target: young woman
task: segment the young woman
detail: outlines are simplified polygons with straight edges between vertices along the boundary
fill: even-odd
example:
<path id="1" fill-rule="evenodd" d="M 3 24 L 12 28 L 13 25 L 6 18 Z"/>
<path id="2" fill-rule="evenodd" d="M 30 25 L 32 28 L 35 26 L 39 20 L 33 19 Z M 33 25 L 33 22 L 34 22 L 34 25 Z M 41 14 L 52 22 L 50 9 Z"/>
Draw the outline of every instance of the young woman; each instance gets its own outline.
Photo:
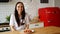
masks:
<path id="1" fill-rule="evenodd" d="M 16 30 L 20 31 L 25 29 L 29 29 L 29 17 L 25 12 L 24 4 L 21 2 L 17 2 L 15 8 L 15 13 L 11 15 L 10 22 L 11 31 L 16 31 Z"/>

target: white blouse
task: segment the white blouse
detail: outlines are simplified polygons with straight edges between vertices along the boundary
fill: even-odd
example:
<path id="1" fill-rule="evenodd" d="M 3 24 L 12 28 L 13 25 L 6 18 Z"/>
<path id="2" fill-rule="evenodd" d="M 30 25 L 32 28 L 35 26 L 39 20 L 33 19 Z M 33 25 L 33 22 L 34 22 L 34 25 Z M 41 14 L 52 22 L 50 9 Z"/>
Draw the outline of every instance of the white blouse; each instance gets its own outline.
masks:
<path id="1" fill-rule="evenodd" d="M 10 24 L 8 25 L 13 26 L 14 26 L 15 29 L 21 31 L 19 30 L 24 30 L 25 29 L 25 25 L 22 25 L 18 27 L 18 25 L 16 21 L 15 16 L 13 13 L 10 18 Z M 26 13 L 25 20 L 24 19 L 23 23 L 27 24 L 31 24 L 29 22 L 29 17 Z M 21 21 L 22 21 L 22 20 L 21 19 Z"/>

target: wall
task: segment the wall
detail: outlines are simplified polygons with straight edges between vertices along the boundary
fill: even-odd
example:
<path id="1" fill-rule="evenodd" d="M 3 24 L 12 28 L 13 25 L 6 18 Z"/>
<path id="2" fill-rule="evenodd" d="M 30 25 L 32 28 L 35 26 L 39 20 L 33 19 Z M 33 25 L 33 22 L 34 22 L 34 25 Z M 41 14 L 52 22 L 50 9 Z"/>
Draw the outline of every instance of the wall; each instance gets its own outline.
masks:
<path id="1" fill-rule="evenodd" d="M 49 7 L 54 6 L 54 0 L 49 0 L 49 3 L 44 4 L 46 3 L 40 3 L 40 0 L 12 0 L 11 2 L 5 3 L 0 3 L 0 23 L 2 23 L 6 21 L 5 17 L 6 19 L 6 15 L 7 16 L 11 14 L 12 13 L 14 13 L 14 9 L 15 5 L 16 2 L 21 1 L 24 3 L 26 11 L 31 17 L 32 19 L 33 17 L 38 15 L 38 8 Z"/>
<path id="2" fill-rule="evenodd" d="M 56 3 L 54 3 L 56 7 L 60 7 L 60 0 L 55 0 L 54 2 Z"/>
<path id="3" fill-rule="evenodd" d="M 16 1 L 18 0 L 12 0 L 12 1 L 4 3 L 0 3 L 0 23 L 2 23 L 6 21 L 6 16 L 8 16 L 12 13 L 14 13 L 14 11 L 15 3 L 19 1 L 20 0 Z"/>
<path id="4" fill-rule="evenodd" d="M 38 15 L 38 8 L 50 7 L 54 6 L 54 0 L 49 0 L 49 3 L 40 3 L 40 0 L 31 0 L 30 2 L 28 1 L 27 3 L 27 0 L 25 1 L 23 0 L 21 1 L 25 3 L 25 6 L 27 6 L 26 11 L 27 12 L 32 16 L 33 19 L 33 17 Z"/>

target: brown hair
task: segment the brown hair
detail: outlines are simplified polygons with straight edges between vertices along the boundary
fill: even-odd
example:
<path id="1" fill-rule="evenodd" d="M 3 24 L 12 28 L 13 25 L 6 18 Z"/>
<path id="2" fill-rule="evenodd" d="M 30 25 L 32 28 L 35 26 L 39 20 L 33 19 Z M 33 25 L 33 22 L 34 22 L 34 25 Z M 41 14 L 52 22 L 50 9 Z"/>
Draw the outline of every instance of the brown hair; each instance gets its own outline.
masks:
<path id="1" fill-rule="evenodd" d="M 20 19 L 24 20 L 25 18 L 25 11 L 24 4 L 21 2 L 17 2 L 15 8 L 15 18 L 18 25 L 19 27 L 20 25 L 20 20 L 18 16 L 18 12 L 16 8 L 17 6 L 17 4 L 21 3 L 23 5 L 23 9 L 22 14 L 21 12 L 22 18 Z"/>

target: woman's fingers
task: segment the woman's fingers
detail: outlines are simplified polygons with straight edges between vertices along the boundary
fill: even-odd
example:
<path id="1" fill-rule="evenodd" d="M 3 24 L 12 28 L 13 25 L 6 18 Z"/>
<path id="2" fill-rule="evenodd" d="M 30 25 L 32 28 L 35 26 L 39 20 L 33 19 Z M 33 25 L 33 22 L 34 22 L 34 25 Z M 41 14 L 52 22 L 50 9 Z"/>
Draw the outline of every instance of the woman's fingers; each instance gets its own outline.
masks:
<path id="1" fill-rule="evenodd" d="M 25 32 L 33 32 L 29 29 L 25 30 L 23 31 Z"/>

